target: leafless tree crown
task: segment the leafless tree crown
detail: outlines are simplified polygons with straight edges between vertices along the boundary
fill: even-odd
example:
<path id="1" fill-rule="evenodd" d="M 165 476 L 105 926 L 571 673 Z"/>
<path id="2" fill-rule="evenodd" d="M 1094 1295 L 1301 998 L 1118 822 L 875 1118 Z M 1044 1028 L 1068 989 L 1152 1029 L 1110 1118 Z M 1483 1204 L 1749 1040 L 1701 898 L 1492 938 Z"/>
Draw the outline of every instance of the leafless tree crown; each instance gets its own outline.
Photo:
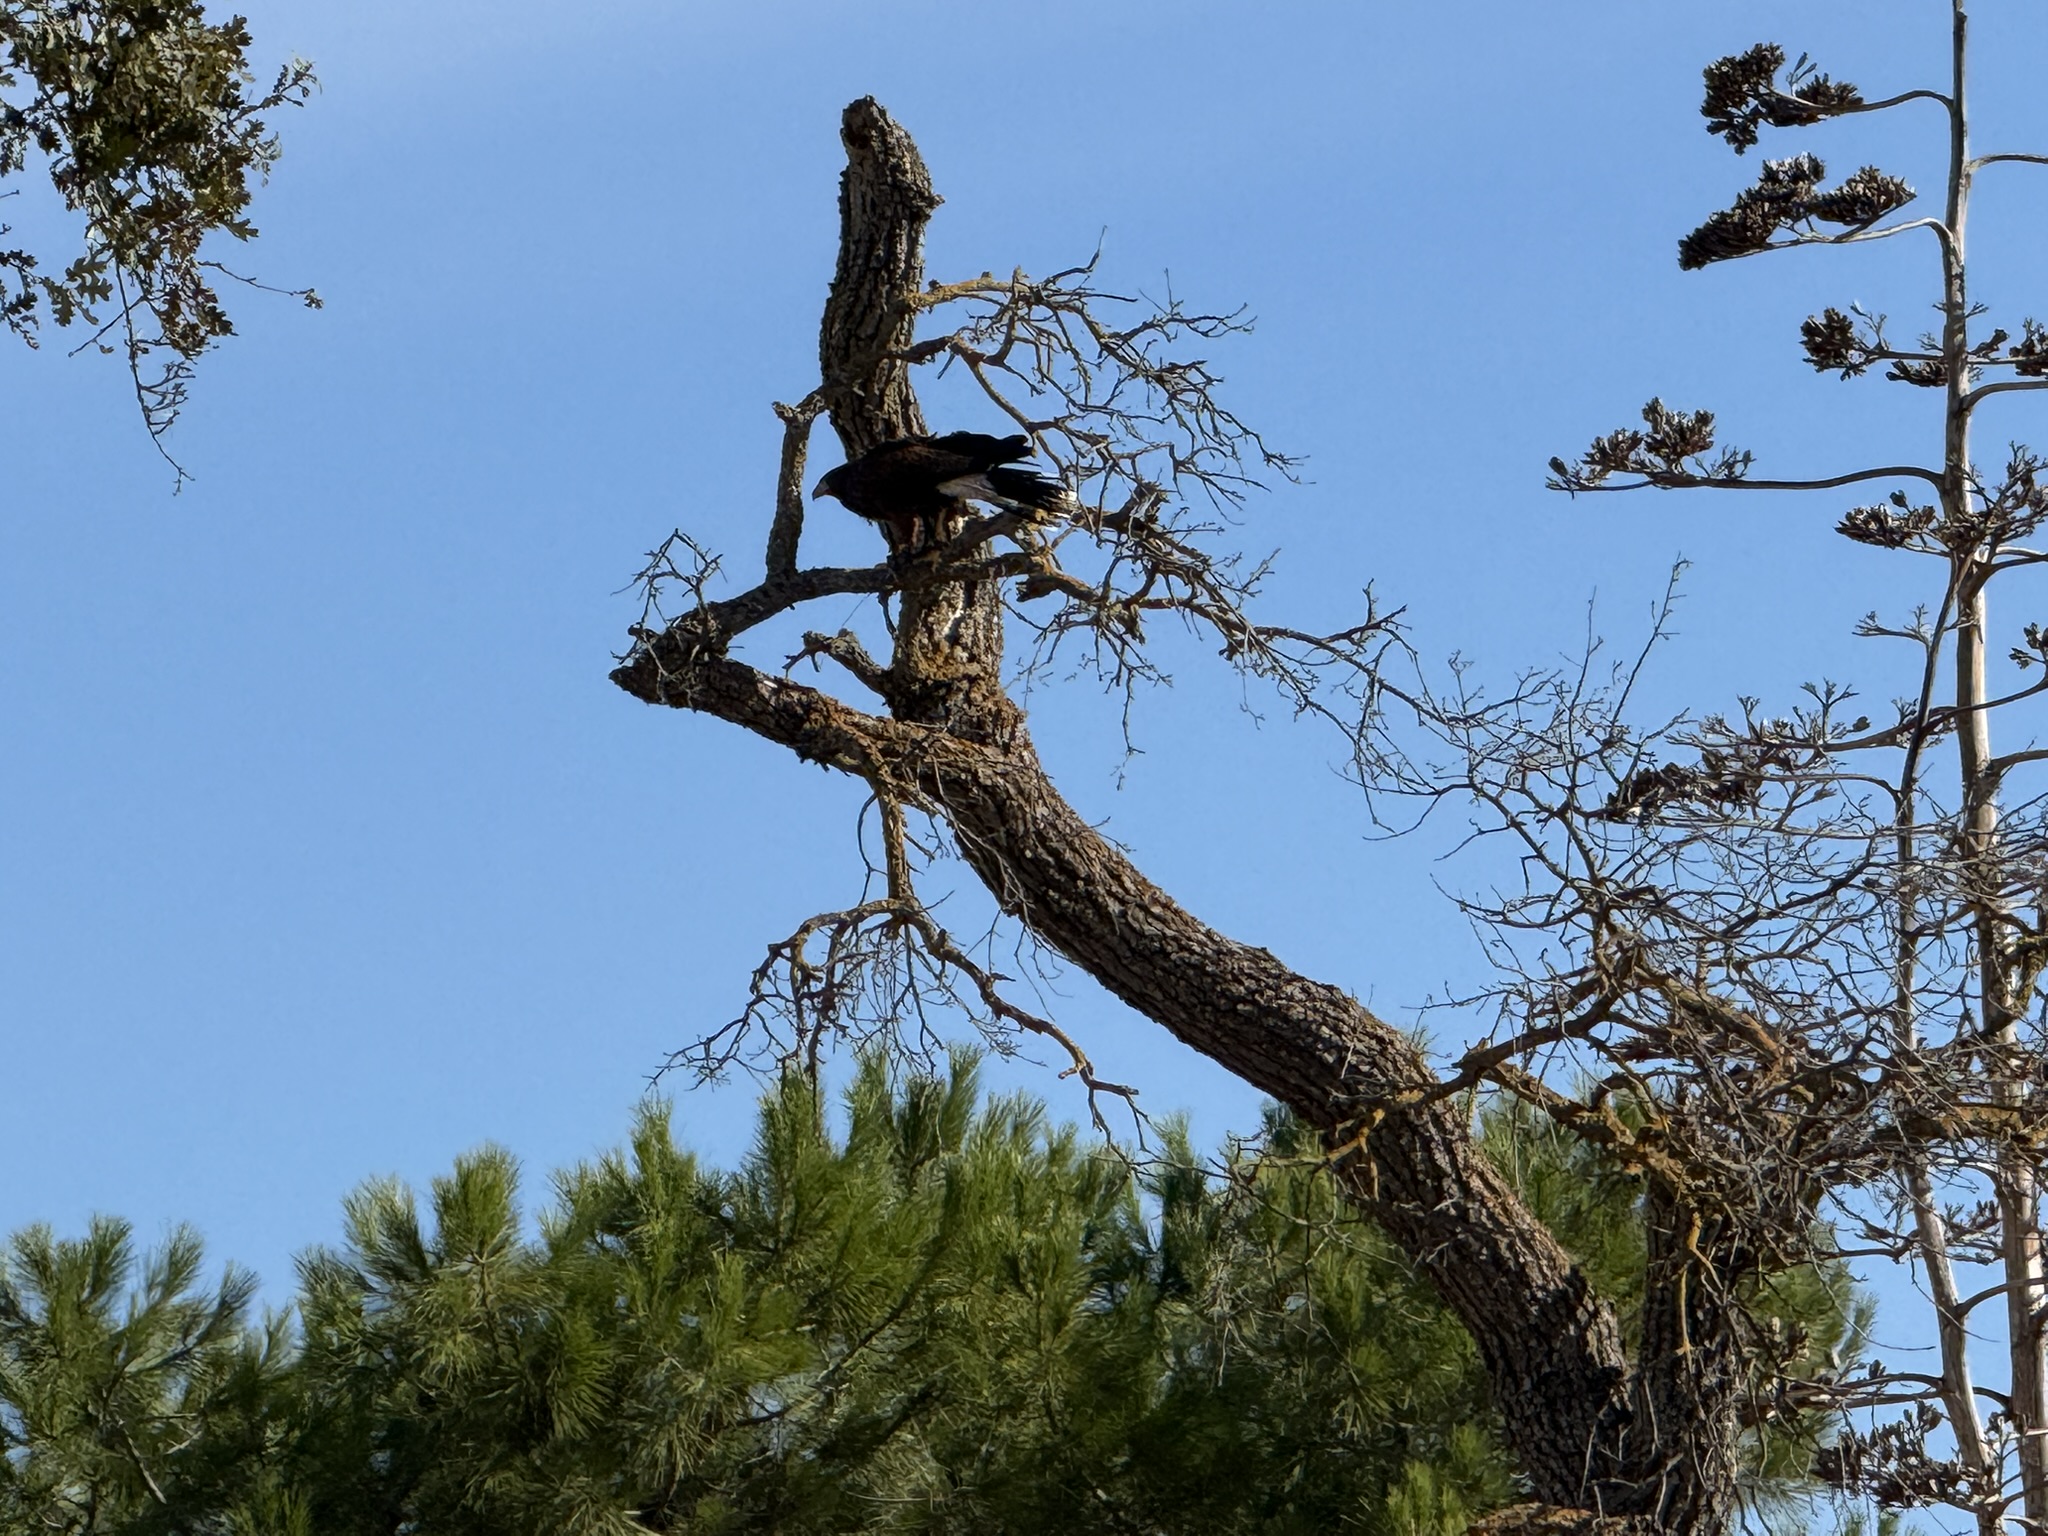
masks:
<path id="1" fill-rule="evenodd" d="M 1908 218 L 1914 191 L 1874 166 L 1825 188 L 1826 168 L 1811 154 L 1766 162 L 1756 185 L 1680 242 L 1686 268 L 1796 246 L 1924 237 L 1934 258 L 1939 326 L 1907 343 L 1893 339 L 1884 316 L 1855 305 L 1824 308 L 1800 327 L 1807 364 L 1845 380 L 1869 376 L 1939 393 L 1940 458 L 1789 478 L 1760 477 L 1751 455 L 1719 444 L 1714 414 L 1649 402 L 1642 423 L 1599 437 L 1578 459 L 1553 458 L 1551 486 L 1574 494 L 1649 489 L 1878 493 L 1839 512 L 1838 532 L 1867 549 L 1924 556 L 1931 579 L 1924 606 L 1857 625 L 1899 668 L 1882 705 L 1841 684 L 1817 683 L 1781 711 L 1744 698 L 1737 708 L 1640 726 L 1628 711 L 1633 669 L 1542 683 L 1434 733 L 1492 834 L 1514 844 L 1531 879 L 1469 902 L 1506 966 L 1494 1052 L 1540 1050 L 1598 1085 L 1557 1112 L 1584 1115 L 1609 1094 L 1655 1108 L 1642 1128 L 1753 1244 L 1785 1253 L 1819 1211 L 1863 1258 L 1912 1267 L 1929 1302 L 1937 1368 L 1787 1373 L 1779 1395 L 1841 1410 L 1815 1471 L 1842 1491 L 1895 1509 L 1946 1505 L 1984 1531 L 2048 1528 L 2039 1209 L 2048 830 L 2029 711 L 2044 686 L 2039 625 L 1996 635 L 1988 597 L 2044 561 L 2030 545 L 2048 512 L 2038 455 L 2018 443 L 1987 463 L 1975 457 L 1971 429 L 1991 400 L 2043 388 L 2041 325 L 1992 326 L 1967 285 L 1966 220 L 1978 175 L 1994 165 L 2048 163 L 2034 153 L 1973 153 L 1968 137 L 1968 6 L 1956 0 L 1946 82 L 1873 101 L 1802 60 L 1780 81 L 1784 51 L 1764 45 L 1707 70 L 1708 127 L 1742 153 L 1767 129 L 1926 102 L 1938 108 L 1950 151 L 1941 210 Z M 1408 792 L 1439 793 L 1443 782 L 1401 759 L 1397 773 Z M 1990 1347 L 2006 1388 L 1980 1385 L 1972 1355 Z M 1993 744 L 1999 721 L 2022 735 L 2018 745 Z M 1552 1095 L 1555 1069 L 1528 1092 Z"/>

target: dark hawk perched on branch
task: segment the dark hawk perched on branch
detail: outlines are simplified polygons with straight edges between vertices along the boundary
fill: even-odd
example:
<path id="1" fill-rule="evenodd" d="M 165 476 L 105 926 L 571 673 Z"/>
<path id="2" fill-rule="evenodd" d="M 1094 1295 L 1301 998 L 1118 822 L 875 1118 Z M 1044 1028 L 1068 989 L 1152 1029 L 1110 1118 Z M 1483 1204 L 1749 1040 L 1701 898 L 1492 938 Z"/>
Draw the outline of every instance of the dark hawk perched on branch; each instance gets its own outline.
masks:
<path id="1" fill-rule="evenodd" d="M 1031 439 L 1021 434 L 1001 438 L 973 432 L 953 432 L 942 436 L 905 438 L 884 443 L 823 476 L 813 492 L 813 498 L 833 496 L 854 513 L 884 525 L 893 551 L 910 552 L 924 548 L 943 517 L 964 500 L 982 501 L 1007 510 L 1049 515 L 1068 509 L 1073 504 L 1065 488 L 1029 470 L 1002 467 L 1033 456 Z"/>

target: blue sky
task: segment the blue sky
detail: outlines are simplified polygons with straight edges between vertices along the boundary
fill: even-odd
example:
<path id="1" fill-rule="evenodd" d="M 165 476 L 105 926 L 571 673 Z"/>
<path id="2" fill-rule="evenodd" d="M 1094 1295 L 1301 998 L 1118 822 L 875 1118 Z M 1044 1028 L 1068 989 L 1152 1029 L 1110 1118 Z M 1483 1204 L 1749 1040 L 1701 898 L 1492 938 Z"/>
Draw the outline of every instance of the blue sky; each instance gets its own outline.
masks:
<path id="1" fill-rule="evenodd" d="M 119 1211 L 147 1232 L 184 1218 L 281 1292 L 295 1250 L 335 1234 L 341 1195 L 375 1172 L 423 1181 L 487 1138 L 543 1171 L 615 1143 L 663 1053 L 731 1015 L 764 942 L 854 890 L 857 790 L 714 722 L 642 708 L 607 684 L 640 554 L 678 524 L 744 563 L 761 545 L 779 430 L 769 407 L 814 383 L 816 313 L 832 266 L 840 108 L 873 93 L 917 136 L 946 201 L 931 230 L 933 276 L 1068 266 L 1102 241 L 1107 282 L 1255 312 L 1259 329 L 1213 351 L 1237 410 L 1307 462 L 1306 478 L 1245 510 L 1245 544 L 1283 552 L 1267 611 L 1307 625 L 1343 623 L 1366 583 L 1409 610 L 1420 649 L 1504 676 L 1572 652 L 1588 629 L 1637 640 L 1674 557 L 1691 559 L 1678 635 L 1653 675 L 1660 701 L 1711 708 L 1822 676 L 1892 683 L 1846 632 L 1864 610 L 1907 601 L 1906 570 L 1834 536 L 1831 500 L 1559 498 L 1542 491 L 1543 461 L 1627 420 L 1649 395 L 1710 408 L 1771 470 L 1823 473 L 1927 450 L 1935 421 L 1916 392 L 1818 378 L 1798 360 L 1798 320 L 1850 299 L 1913 320 L 1931 296 L 1932 249 L 1908 242 L 1677 272 L 1674 241 L 1753 178 L 1696 117 L 1700 66 L 1768 37 L 1877 93 L 1936 82 L 1948 8 L 1931 0 L 1667 5 L 1048 3 L 1021 9 L 930 4 L 320 4 L 249 0 L 258 56 L 314 58 L 325 89 L 279 125 L 287 146 L 246 261 L 268 281 L 319 288 L 323 312 L 249 294 L 173 442 L 197 480 L 175 498 L 109 359 L 0 351 L 9 411 L 0 541 L 0 1018 L 10 1067 L 0 1121 L 0 1229 Z M 1168 652 L 1178 683 L 1143 700 L 1135 761 L 1122 762 L 1112 704 L 1080 684 L 1035 695 L 1033 725 L 1062 787 L 1195 912 L 1407 1023 L 1425 998 L 1477 975 L 1474 944 L 1436 888 L 1450 836 L 1376 844 L 1333 735 L 1246 712 L 1205 646 Z M 1071 978 L 1058 1014 L 1154 1110 L 1188 1109 L 1204 1141 L 1255 1124 L 1255 1096 Z M 2048 21 L 2014 6 L 1981 18 L 1980 145 L 2039 149 L 2048 135 L 2027 113 Z M 1976 227 L 1978 292 L 2021 307 L 2044 235 L 2040 171 L 1989 172 Z M 1770 142 L 1938 184 L 1941 129 L 1931 108 L 1839 123 Z M 683 1096 L 684 1137 L 721 1160 L 743 1150 L 753 1087 Z M 866 559 L 871 531 L 816 518 L 814 558 Z M 949 383 L 926 396 L 934 422 L 983 425 Z M 1018 1071 L 1068 1116 L 1083 1107 L 1049 1072 Z M 23 197 L 10 216 L 33 239 L 61 223 Z M 2015 407 L 1988 434 L 2030 430 Z"/>

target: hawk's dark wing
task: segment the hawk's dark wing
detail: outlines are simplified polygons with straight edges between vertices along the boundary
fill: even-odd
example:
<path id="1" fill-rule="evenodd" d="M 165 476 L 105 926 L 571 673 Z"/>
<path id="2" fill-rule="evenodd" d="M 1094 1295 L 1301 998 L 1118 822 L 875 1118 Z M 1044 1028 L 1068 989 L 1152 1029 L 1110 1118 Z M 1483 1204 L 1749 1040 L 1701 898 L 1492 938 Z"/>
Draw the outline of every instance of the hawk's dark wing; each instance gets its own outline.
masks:
<path id="1" fill-rule="evenodd" d="M 884 443 L 825 475 L 812 495 L 834 497 L 857 514 L 887 524 L 895 547 L 909 547 L 919 542 L 919 530 L 949 512 L 959 500 L 978 499 L 1001 505 L 1053 512 L 1066 503 L 1062 488 L 1028 471 L 1000 467 L 1032 456 L 1032 441 L 1022 433 L 1003 437 L 963 431 L 932 437 L 907 438 Z"/>
<path id="2" fill-rule="evenodd" d="M 969 461 L 962 473 L 973 473 L 1000 465 L 1019 461 L 1033 456 L 1034 450 L 1029 438 L 1021 433 L 999 438 L 987 434 L 959 431 L 928 439 L 931 449 L 957 454 Z"/>

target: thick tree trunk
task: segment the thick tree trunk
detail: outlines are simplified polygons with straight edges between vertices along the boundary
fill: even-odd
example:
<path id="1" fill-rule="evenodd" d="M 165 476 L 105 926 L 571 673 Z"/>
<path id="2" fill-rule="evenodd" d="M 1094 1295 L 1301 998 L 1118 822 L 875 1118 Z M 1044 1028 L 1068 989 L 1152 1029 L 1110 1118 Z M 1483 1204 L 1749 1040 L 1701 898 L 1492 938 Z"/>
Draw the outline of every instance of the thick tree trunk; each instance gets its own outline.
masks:
<path id="1" fill-rule="evenodd" d="M 1666 1230 L 1688 1234 L 1682 1254 L 1666 1243 L 1661 1290 L 1645 1318 L 1661 1356 L 1655 1371 L 1631 1371 L 1615 1322 L 1561 1248 L 1479 1151 L 1415 1046 L 1352 998 L 1206 926 L 1151 882 L 1067 804 L 1041 769 L 1020 712 L 1001 689 L 1001 595 L 995 583 L 945 583 L 904 570 L 886 718 L 724 656 L 724 643 L 758 607 L 789 607 L 802 577 L 773 578 L 749 597 L 703 610 L 643 644 L 613 680 L 641 700 L 707 713 L 866 780 L 945 819 L 965 858 L 1005 910 L 1132 1007 L 1320 1128 L 1346 1187 L 1414 1261 L 1476 1339 L 1508 1434 L 1536 1496 L 1548 1504 L 1624 1517 L 1600 1528 L 1718 1532 L 1733 1513 L 1733 1405 L 1740 1376 L 1709 1286 L 1684 1287 L 1687 1268 L 1703 1261 L 1682 1213 L 1666 1211 Z M 938 202 L 912 142 L 873 101 L 848 108 L 841 256 L 821 342 L 826 398 L 841 440 L 853 451 L 924 427 L 901 355 L 909 345 L 925 220 Z"/>
<path id="2" fill-rule="evenodd" d="M 1639 1485 L 1633 1507 L 1652 1514 L 1657 1529 L 1719 1531 L 1735 1522 L 1740 1445 L 1737 1407 L 1747 1383 L 1747 1358 L 1723 1287 L 1741 1244 L 1654 1185 L 1645 1196 L 1647 1263 L 1636 1392 L 1637 1414 L 1630 1430 L 1629 1465 Z M 1667 1426 L 1686 1426 L 1674 1435 Z"/>
<path id="3" fill-rule="evenodd" d="M 905 355 L 913 339 L 916 313 L 911 301 L 922 283 L 924 230 L 941 201 L 911 137 L 870 97 L 849 105 L 842 120 L 842 139 L 849 160 L 840 187 L 841 243 L 820 332 L 821 377 L 832 395 L 832 421 L 849 458 L 890 440 L 927 432 Z"/>
<path id="4" fill-rule="evenodd" d="M 941 204 L 913 139 L 871 98 L 862 98 L 845 109 L 841 136 L 849 158 L 840 189 L 841 239 L 835 276 L 820 326 L 820 363 L 832 423 L 850 458 L 891 439 L 927 433 L 905 356 L 915 336 L 916 297 L 923 283 L 923 236 L 930 214 Z M 964 723 L 973 715 L 972 696 L 997 687 L 1002 653 L 1001 592 L 995 583 L 922 583 L 905 588 L 897 621 L 897 652 L 893 666 L 892 708 L 899 716 Z M 966 518 L 966 507 L 931 531 L 938 541 L 952 537 Z"/>

